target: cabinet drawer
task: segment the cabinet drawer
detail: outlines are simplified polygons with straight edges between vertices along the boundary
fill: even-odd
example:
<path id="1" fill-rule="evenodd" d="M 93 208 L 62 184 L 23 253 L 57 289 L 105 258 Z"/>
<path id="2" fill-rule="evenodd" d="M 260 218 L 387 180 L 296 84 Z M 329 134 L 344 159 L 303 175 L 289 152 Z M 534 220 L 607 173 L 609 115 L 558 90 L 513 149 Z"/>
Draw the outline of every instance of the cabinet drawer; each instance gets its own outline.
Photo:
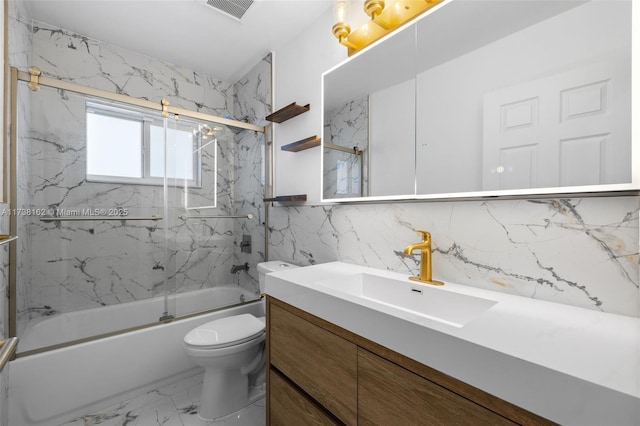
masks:
<path id="1" fill-rule="evenodd" d="M 316 426 L 328 426 L 339 425 L 339 423 L 332 418 L 285 379 L 276 371 L 271 369 L 269 373 L 270 387 L 270 396 L 269 425 L 274 426 L 297 426 L 301 425 Z"/>
<path id="2" fill-rule="evenodd" d="M 357 421 L 357 346 L 350 342 L 299 317 L 272 303 L 269 306 L 269 359 L 271 364 L 344 423 L 348 425 L 355 425 Z"/>
<path id="3" fill-rule="evenodd" d="M 359 349 L 358 356 L 358 420 L 360 425 L 388 425 L 392 424 L 415 425 L 516 425 L 513 422 L 465 398 L 363 349 Z"/>

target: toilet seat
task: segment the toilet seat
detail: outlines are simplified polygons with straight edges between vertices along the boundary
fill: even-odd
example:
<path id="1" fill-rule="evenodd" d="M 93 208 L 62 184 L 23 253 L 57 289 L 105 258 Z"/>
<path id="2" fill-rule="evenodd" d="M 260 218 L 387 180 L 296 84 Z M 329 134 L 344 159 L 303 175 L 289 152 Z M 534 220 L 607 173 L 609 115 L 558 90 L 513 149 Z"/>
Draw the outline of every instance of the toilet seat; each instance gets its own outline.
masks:
<path id="1" fill-rule="evenodd" d="M 184 338 L 185 345 L 197 349 L 216 349 L 234 346 L 262 337 L 265 333 L 265 323 L 251 314 L 242 314 L 215 320 L 204 324 L 190 331 Z"/>

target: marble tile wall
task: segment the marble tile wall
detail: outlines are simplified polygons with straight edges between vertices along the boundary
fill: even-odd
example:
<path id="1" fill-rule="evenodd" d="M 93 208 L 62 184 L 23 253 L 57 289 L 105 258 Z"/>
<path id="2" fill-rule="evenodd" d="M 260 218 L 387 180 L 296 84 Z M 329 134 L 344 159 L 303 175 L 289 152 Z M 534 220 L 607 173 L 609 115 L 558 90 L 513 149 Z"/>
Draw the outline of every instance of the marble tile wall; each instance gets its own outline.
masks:
<path id="1" fill-rule="evenodd" d="M 151 222 L 80 222 L 42 223 L 37 215 L 18 218 L 23 222 L 30 240 L 24 242 L 22 254 L 29 263 L 22 271 L 29 293 L 23 300 L 26 305 L 19 308 L 20 317 L 31 318 L 147 298 L 169 291 L 184 291 L 217 283 L 228 283 L 233 253 L 231 223 L 186 223 L 177 219 L 177 210 L 168 220 L 169 229 L 163 229 L 163 224 Z M 29 169 L 19 170 L 19 181 L 28 185 L 18 203 L 23 208 L 39 209 L 128 208 L 131 216 L 161 215 L 181 208 L 182 191 L 176 188 L 169 193 L 169 210 L 163 211 L 163 189 L 157 186 L 125 185 L 86 182 L 85 176 L 84 101 L 75 95 L 43 87 L 39 92 L 29 93 L 30 115 L 29 131 L 22 140 Z M 34 22 L 32 26 L 34 64 L 47 74 L 95 87 L 153 100 L 167 97 L 171 104 L 221 115 L 229 112 L 223 108 L 231 105 L 229 84 L 198 75 L 106 44 Z M 197 190 L 196 205 L 213 205 L 213 178 L 217 173 L 222 196 L 218 200 L 218 209 L 225 213 L 230 211 L 233 176 L 232 156 L 233 134 L 220 138 L 218 157 L 223 159 L 215 170 L 212 156 L 203 155 L 203 170 L 213 173 L 203 173 L 203 189 Z M 202 102 L 208 97 L 188 101 L 190 92 L 211 94 L 211 103 Z M 166 236 L 171 243 L 167 254 L 164 249 Z"/>
<path id="2" fill-rule="evenodd" d="M 264 134 L 247 131 L 243 131 L 236 136 L 236 147 L 238 160 L 235 167 L 235 188 L 234 211 L 244 214 L 250 213 L 254 215 L 254 219 L 234 221 L 234 225 L 236 264 L 243 264 L 247 261 L 251 267 L 247 272 L 240 272 L 239 279 L 244 280 L 245 288 L 258 290 L 258 276 L 255 265 L 265 260 L 264 234 L 265 208 L 263 200 L 264 196 L 264 172 L 265 138 Z M 250 71 L 234 85 L 234 111 L 236 119 L 241 119 L 257 125 L 264 126 L 269 124 L 264 118 L 271 113 L 272 96 L 271 85 L 272 54 L 268 54 Z M 252 237 L 251 253 L 244 253 L 239 249 L 243 234 Z"/>
<path id="3" fill-rule="evenodd" d="M 30 33 L 22 22 L 26 22 L 27 16 L 24 3 L 20 2 L 8 2 L 8 32 L 10 36 L 7 41 L 9 46 L 8 54 L 10 63 L 22 66 L 28 63 L 30 59 L 28 46 L 30 45 Z M 8 286 L 9 282 L 9 246 L 5 245 L 0 248 L 0 336 L 4 339 L 9 336 Z M 12 364 L 8 363 L 0 374 L 0 426 L 9 426 L 8 414 L 9 406 L 8 407 L 9 376 Z M 0 234 L 10 234 L 10 214 L 0 214 Z M 8 203 L 0 203 L 0 212 L 8 212 L 10 207 Z M 15 242 L 9 244 L 19 244 Z"/>
<path id="4" fill-rule="evenodd" d="M 403 256 L 402 251 L 409 243 L 420 241 L 414 229 L 430 230 L 433 240 L 433 278 L 544 300 L 629 316 L 640 316 L 638 216 L 640 205 L 640 197 L 625 197 L 595 197 L 591 198 L 431 202 L 283 207 L 274 208 L 270 216 L 269 257 L 305 265 L 337 260 L 410 274 L 418 273 L 419 253 L 409 257 Z"/>
<path id="5" fill-rule="evenodd" d="M 260 168 L 255 169 L 261 160 L 261 135 L 250 131 L 233 132 L 229 129 L 218 134 L 217 165 L 211 155 L 203 155 L 203 184 L 200 190 L 189 189 L 189 206 L 213 204 L 213 193 L 217 190 L 217 207 L 195 213 L 216 215 L 254 213 L 255 220 L 241 225 L 236 220 L 222 219 L 183 221 L 178 216 L 183 212 L 184 192 L 179 188 L 170 188 L 167 211 L 163 210 L 163 187 L 93 183 L 85 180 L 84 101 L 73 94 L 44 87 L 38 92 L 20 91 L 21 133 L 19 140 L 19 207 L 37 210 L 127 207 L 131 216 L 167 215 L 166 230 L 164 222 L 137 222 L 131 221 L 42 223 L 38 214 L 19 217 L 19 229 L 24 236 L 19 246 L 19 335 L 30 320 L 61 312 L 67 312 L 152 297 L 165 291 L 178 292 L 214 285 L 236 283 L 257 292 L 256 262 L 263 258 L 263 242 Z M 38 22 L 34 22 L 22 15 L 12 20 L 12 32 L 22 35 L 24 43 L 15 43 L 16 66 L 37 65 L 46 75 L 84 85 L 158 102 L 165 97 L 172 105 L 220 116 L 234 115 L 234 107 L 240 111 L 234 116 L 265 117 L 260 108 L 270 108 L 270 70 L 268 56 L 242 80 L 234 85 L 190 70 Z M 240 255 L 240 232 L 253 233 L 253 255 Z M 230 274 L 231 266 L 241 261 L 253 264 L 250 273 Z M 244 194 L 251 194 L 251 200 L 244 200 Z M 217 188 L 213 184 L 214 175 L 217 179 Z"/>

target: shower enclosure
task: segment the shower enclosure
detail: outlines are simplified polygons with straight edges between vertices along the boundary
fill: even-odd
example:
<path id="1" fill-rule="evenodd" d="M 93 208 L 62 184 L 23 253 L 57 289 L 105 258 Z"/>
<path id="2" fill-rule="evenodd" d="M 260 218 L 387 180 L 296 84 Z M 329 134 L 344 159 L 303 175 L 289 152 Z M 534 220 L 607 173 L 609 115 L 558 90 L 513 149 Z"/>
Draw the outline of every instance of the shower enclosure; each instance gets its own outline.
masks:
<path id="1" fill-rule="evenodd" d="M 19 354 L 24 355 L 172 320 L 177 317 L 194 314 L 178 296 L 212 287 L 240 286 L 247 290 L 227 304 L 243 304 L 259 299 L 255 264 L 264 258 L 261 252 L 242 245 L 243 236 L 252 235 L 255 248 L 264 237 L 262 227 L 263 206 L 238 199 L 237 193 L 263 194 L 263 179 L 254 172 L 263 170 L 265 135 L 263 127 L 171 106 L 164 98 L 160 104 L 37 76 L 14 69 L 12 95 L 14 121 L 12 143 L 11 218 L 12 233 L 21 237 L 11 250 L 10 334 L 20 337 Z M 129 315 L 124 320 L 109 315 L 118 315 L 112 306 L 154 300 L 152 315 Z M 53 317 L 60 317 L 59 332 L 38 333 L 39 324 Z M 92 310 L 101 314 L 85 316 L 79 322 L 72 319 L 78 312 Z M 255 267 L 231 274 L 234 265 L 247 263 Z M 215 301 L 201 300 L 199 311 L 216 305 Z"/>

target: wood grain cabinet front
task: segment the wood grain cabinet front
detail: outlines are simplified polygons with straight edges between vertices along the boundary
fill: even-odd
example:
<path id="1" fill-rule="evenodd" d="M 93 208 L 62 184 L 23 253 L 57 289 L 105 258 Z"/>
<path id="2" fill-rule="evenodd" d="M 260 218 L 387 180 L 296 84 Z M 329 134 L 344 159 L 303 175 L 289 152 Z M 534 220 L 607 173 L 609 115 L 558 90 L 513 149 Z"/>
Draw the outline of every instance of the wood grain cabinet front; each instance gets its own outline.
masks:
<path id="1" fill-rule="evenodd" d="M 269 314 L 269 356 L 270 364 L 299 386 L 305 392 L 347 425 L 355 425 L 357 421 L 356 405 L 357 401 L 357 346 L 350 342 L 289 312 L 277 305 L 270 303 Z"/>
<path id="2" fill-rule="evenodd" d="M 323 424 L 370 425 L 554 425 L 550 421 L 443 373 L 281 301 L 268 297 L 267 306 L 267 356 L 269 368 L 267 399 L 268 424 L 297 426 Z"/>
<path id="3" fill-rule="evenodd" d="M 479 405 L 374 354 L 359 348 L 358 357 L 358 425 L 365 425 L 484 425 L 514 425 L 517 424 Z"/>
<path id="4" fill-rule="evenodd" d="M 272 426 L 296 426 L 303 424 L 306 426 L 329 426 L 340 425 L 340 423 L 329 415 L 305 395 L 297 389 L 295 385 L 291 384 L 279 373 L 275 369 L 270 369 L 269 375 L 271 396 L 270 400 L 269 423 Z"/>

